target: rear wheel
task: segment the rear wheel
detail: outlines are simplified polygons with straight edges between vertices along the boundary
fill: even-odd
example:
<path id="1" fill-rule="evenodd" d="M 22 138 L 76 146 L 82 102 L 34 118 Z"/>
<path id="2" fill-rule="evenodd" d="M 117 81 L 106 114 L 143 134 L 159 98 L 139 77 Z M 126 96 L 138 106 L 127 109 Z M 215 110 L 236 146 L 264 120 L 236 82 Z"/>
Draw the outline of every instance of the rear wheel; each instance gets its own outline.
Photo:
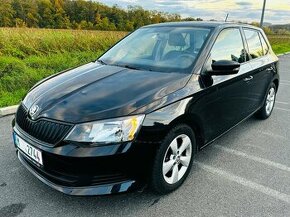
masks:
<path id="1" fill-rule="evenodd" d="M 173 191 L 182 185 L 189 173 L 191 168 L 194 155 L 196 151 L 196 145 L 194 132 L 192 130 L 189 126 L 183 124 L 177 126 L 170 131 L 164 140 L 157 152 L 153 166 L 151 181 L 151 185 L 154 191 L 163 194 Z"/>
<path id="2" fill-rule="evenodd" d="M 260 119 L 267 119 L 271 115 L 275 104 L 276 96 L 276 91 L 277 89 L 275 84 L 273 83 L 272 83 L 269 88 L 267 92 L 266 100 L 265 101 L 261 109 L 256 113 L 256 117 L 258 117 Z"/>

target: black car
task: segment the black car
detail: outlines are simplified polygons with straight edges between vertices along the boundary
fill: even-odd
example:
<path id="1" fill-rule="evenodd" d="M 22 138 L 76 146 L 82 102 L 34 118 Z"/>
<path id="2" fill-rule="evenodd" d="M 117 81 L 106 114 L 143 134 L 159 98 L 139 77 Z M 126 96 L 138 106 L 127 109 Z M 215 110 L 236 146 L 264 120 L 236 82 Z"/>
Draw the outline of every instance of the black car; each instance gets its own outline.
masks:
<path id="1" fill-rule="evenodd" d="M 260 29 L 249 25 L 226 23 L 204 22 L 179 22 L 153 25 L 143 27 L 130 34 L 106 52 L 97 60 L 82 66 L 59 73 L 43 80 L 34 86 L 20 104 L 13 123 L 13 135 L 18 157 L 22 164 L 40 180 L 56 190 L 73 195 L 99 195 L 123 192 L 140 188 L 149 183 L 154 190 L 160 193 L 167 193 L 176 189 L 181 185 L 188 175 L 196 152 L 206 146 L 241 122 L 254 114 L 261 119 L 267 119 L 272 112 L 279 83 L 278 66 L 278 59 L 273 52 L 264 32 Z"/>

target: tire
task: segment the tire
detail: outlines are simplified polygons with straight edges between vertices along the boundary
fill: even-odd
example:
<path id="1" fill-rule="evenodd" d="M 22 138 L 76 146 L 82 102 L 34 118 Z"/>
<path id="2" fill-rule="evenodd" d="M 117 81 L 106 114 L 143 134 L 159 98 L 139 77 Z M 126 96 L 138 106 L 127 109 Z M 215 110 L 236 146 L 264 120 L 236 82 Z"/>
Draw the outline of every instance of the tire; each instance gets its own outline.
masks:
<path id="1" fill-rule="evenodd" d="M 258 119 L 260 119 L 264 120 L 270 117 L 272 113 L 273 109 L 275 105 L 276 96 L 276 92 L 277 88 L 275 84 L 273 83 L 272 82 L 268 89 L 266 94 L 266 98 L 264 103 L 262 107 L 255 115 Z"/>
<path id="2" fill-rule="evenodd" d="M 157 151 L 153 165 L 151 179 L 151 188 L 157 193 L 161 194 L 165 194 L 173 191 L 180 187 L 189 174 L 192 165 L 193 159 L 197 149 L 195 135 L 193 131 L 189 126 L 184 124 L 180 124 L 170 130 Z M 172 165 L 171 169 L 168 168 Z M 178 175 L 175 175 L 177 171 Z M 177 144 L 177 146 L 174 145 Z"/>

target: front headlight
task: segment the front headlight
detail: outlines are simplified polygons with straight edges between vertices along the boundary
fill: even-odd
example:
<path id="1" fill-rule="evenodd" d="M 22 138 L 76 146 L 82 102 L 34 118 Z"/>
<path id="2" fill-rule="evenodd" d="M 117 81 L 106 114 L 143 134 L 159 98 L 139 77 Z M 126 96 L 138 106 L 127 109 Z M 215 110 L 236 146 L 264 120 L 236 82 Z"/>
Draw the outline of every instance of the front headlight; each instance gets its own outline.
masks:
<path id="1" fill-rule="evenodd" d="M 144 119 L 145 115 L 137 115 L 135 116 L 125 117 L 100 121 L 92 122 L 81 124 L 76 125 L 71 131 L 65 139 L 67 141 L 83 142 L 98 143 L 106 143 L 121 142 L 132 141 L 135 137 Z"/>

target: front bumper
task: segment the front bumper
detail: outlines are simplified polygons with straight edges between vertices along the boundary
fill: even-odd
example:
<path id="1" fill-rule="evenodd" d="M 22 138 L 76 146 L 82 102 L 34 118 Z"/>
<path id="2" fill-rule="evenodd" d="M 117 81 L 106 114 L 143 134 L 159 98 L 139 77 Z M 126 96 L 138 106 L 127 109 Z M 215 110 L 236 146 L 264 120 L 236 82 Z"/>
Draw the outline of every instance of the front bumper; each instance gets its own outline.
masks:
<path id="1" fill-rule="evenodd" d="M 41 181 L 54 189 L 69 195 L 100 195 L 120 193 L 139 189 L 145 185 L 149 170 L 150 160 L 150 148 L 140 144 L 135 144 L 129 143 L 106 146 L 90 147 L 79 146 L 74 144 L 65 144 L 54 147 L 48 147 L 35 140 L 16 126 L 14 128 L 14 133 L 33 146 L 41 150 L 43 157 L 43 166 L 37 165 L 24 153 L 17 148 L 17 155 L 21 163 L 35 176 Z"/>
<path id="2" fill-rule="evenodd" d="M 55 183 L 47 178 L 43 172 L 31 163 L 29 161 L 22 152 L 18 150 L 17 152 L 18 158 L 23 165 L 36 177 L 41 181 L 52 188 L 58 191 L 68 195 L 82 196 L 99 195 L 113 194 L 130 191 L 131 190 L 137 189 L 141 187 L 142 186 L 135 181 L 137 180 L 126 180 L 118 182 L 110 183 L 106 184 L 102 184 L 94 186 L 89 186 L 75 187 L 63 186 Z"/>

